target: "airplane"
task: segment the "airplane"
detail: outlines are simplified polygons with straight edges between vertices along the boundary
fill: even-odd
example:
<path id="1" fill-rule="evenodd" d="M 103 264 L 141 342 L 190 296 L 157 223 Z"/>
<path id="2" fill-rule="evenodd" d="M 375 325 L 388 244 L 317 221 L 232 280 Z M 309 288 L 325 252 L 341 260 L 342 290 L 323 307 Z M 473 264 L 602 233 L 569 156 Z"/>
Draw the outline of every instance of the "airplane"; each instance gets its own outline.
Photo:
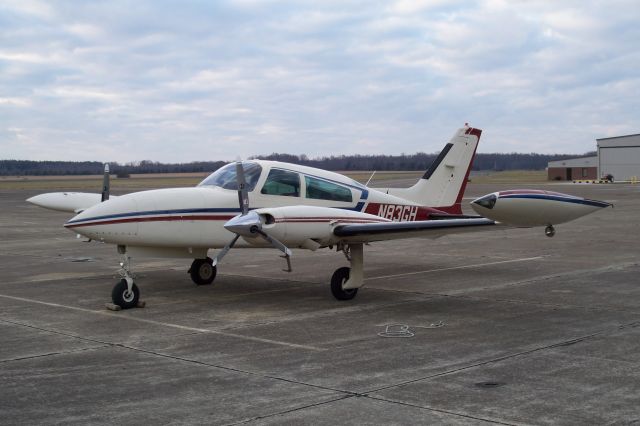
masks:
<path id="1" fill-rule="evenodd" d="M 144 256 L 194 259 L 188 272 L 196 285 L 210 284 L 216 279 L 218 265 L 232 248 L 275 248 L 280 251 L 290 273 L 292 249 L 318 250 L 328 248 L 343 252 L 351 266 L 336 269 L 330 281 L 331 292 L 337 300 L 352 300 L 364 283 L 364 246 L 377 241 L 417 237 L 436 238 L 454 233 L 487 231 L 499 226 L 530 227 L 545 226 L 545 235 L 552 237 L 555 233 L 554 225 L 570 221 L 613 204 L 550 191 L 536 190 L 498 191 L 471 201 L 471 206 L 478 215 L 464 215 L 461 204 L 482 130 L 465 125 L 456 132 L 421 178 L 410 188 L 371 188 L 341 174 L 310 167 L 280 162 L 260 160 L 240 161 L 223 166 L 194 187 L 149 190 L 110 197 L 109 170 L 106 164 L 102 194 L 67 192 L 40 194 L 25 201 L 45 208 L 70 212 L 76 214 L 64 224 L 65 228 L 91 240 L 116 245 L 120 258 L 120 279 L 112 289 L 112 303 L 124 309 L 138 306 L 140 292 L 131 269 L 131 258 Z M 212 258 L 208 254 L 211 249 L 220 249 Z"/>

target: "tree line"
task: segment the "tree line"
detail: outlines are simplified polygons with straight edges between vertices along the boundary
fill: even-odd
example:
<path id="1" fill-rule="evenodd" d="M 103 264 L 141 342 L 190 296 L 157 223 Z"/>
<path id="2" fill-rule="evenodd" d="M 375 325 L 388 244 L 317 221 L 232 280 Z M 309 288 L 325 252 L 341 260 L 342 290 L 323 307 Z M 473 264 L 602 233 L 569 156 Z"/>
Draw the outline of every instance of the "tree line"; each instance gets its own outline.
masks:
<path id="1" fill-rule="evenodd" d="M 420 152 L 415 154 L 387 155 L 345 155 L 316 158 L 311 159 L 304 155 L 297 155 L 278 153 L 262 156 L 255 156 L 250 158 L 286 162 L 335 171 L 355 171 L 359 170 L 374 171 L 388 171 L 392 170 L 409 171 L 426 170 L 439 154 L 435 153 L 429 154 Z M 80 162 L 62 161 L 0 160 L 0 176 L 47 175 L 88 175 L 103 174 L 104 163 L 95 161 L 84 161 Z M 510 170 L 542 170 L 546 168 L 549 161 L 588 156 L 594 156 L 595 151 L 582 155 L 559 154 L 513 153 L 478 153 L 474 159 L 473 170 L 493 170 L 497 171 Z M 185 163 L 163 163 L 145 160 L 144 161 L 121 164 L 114 162 L 109 163 L 111 173 L 124 177 L 130 174 L 211 172 L 226 164 L 226 161 L 204 161 Z"/>

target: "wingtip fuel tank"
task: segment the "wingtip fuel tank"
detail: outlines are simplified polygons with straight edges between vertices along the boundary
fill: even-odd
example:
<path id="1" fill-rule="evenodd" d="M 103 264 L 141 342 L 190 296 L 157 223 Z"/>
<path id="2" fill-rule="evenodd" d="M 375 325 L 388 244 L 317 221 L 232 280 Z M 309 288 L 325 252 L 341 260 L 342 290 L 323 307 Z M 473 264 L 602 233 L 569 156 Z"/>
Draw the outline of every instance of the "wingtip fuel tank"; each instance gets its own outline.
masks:
<path id="1" fill-rule="evenodd" d="M 571 221 L 606 207 L 613 206 L 607 202 L 588 199 L 556 192 L 540 190 L 511 190 L 491 193 L 472 201 L 471 206 L 475 212 L 487 218 L 506 224 L 518 227 L 530 227 L 554 225 Z"/>

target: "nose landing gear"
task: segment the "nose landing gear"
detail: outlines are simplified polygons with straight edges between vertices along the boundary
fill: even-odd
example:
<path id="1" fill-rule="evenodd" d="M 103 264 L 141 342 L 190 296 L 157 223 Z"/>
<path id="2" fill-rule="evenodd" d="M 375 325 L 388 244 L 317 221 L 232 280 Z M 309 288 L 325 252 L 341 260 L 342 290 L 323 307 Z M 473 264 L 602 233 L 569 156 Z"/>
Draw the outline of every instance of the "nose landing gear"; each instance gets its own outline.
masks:
<path id="1" fill-rule="evenodd" d="M 140 292 L 134 281 L 134 277 L 130 270 L 130 258 L 126 252 L 126 246 L 118 245 L 118 252 L 121 257 L 120 268 L 119 273 L 122 278 L 112 289 L 112 300 L 113 304 L 118 306 L 123 309 L 128 309 L 136 307 L 139 305 L 139 300 Z"/>

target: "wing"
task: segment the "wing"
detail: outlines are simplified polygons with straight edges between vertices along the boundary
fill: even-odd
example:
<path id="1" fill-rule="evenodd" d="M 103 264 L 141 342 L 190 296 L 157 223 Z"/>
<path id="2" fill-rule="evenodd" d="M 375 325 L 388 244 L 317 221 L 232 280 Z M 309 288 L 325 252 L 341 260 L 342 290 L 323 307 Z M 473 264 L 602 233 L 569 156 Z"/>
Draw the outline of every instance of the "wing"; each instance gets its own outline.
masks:
<path id="1" fill-rule="evenodd" d="M 416 237 L 438 238 L 445 235 L 460 233 L 483 231 L 496 228 L 494 227 L 499 224 L 492 220 L 480 217 L 468 218 L 443 219 L 423 221 L 405 222 L 390 222 L 359 224 L 339 224 L 333 228 L 333 234 L 337 237 L 346 242 L 369 242 Z"/>
<path id="2" fill-rule="evenodd" d="M 98 193 L 64 192 L 59 192 L 55 193 L 47 193 L 34 196 L 26 200 L 29 203 L 48 209 L 59 211 L 75 213 L 79 213 L 101 202 L 102 200 L 102 195 Z M 116 196 L 111 196 L 111 198 L 116 198 Z"/>

